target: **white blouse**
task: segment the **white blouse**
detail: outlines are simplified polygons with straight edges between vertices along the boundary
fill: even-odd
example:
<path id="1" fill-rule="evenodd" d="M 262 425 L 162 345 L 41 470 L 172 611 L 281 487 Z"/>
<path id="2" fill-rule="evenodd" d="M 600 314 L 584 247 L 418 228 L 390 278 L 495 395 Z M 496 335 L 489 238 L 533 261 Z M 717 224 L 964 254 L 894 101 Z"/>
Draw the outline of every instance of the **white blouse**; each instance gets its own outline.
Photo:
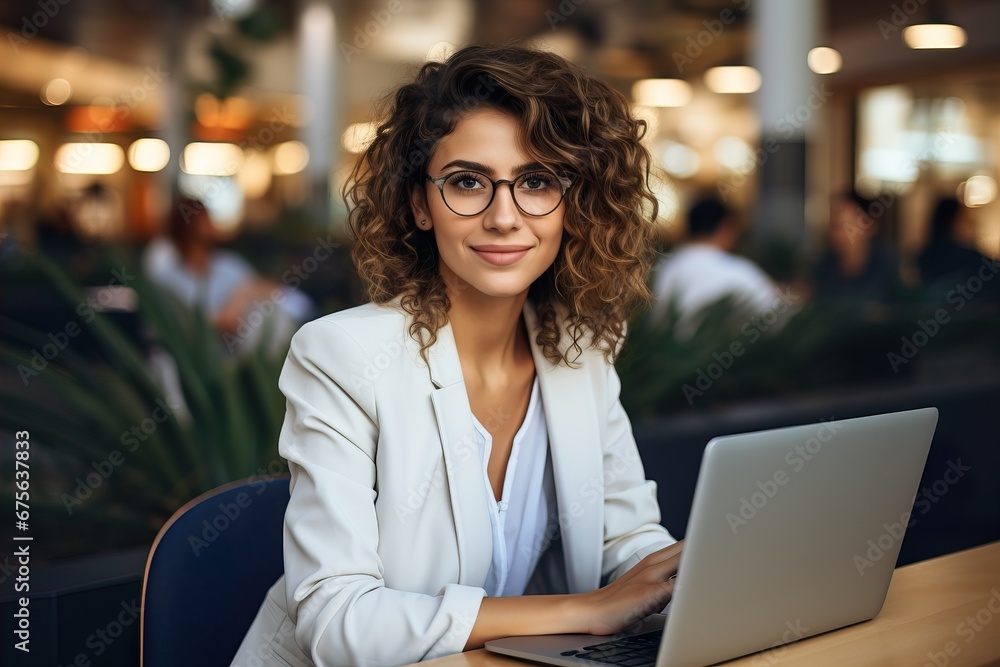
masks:
<path id="1" fill-rule="evenodd" d="M 491 518 L 493 541 L 492 563 L 484 586 L 488 596 L 521 596 L 541 555 L 555 537 L 551 532 L 558 529 L 554 480 L 548 449 L 548 438 L 537 375 L 533 384 L 525 418 L 513 439 L 512 447 L 504 478 L 500 502 L 496 500 L 488 475 L 487 468 L 492 445 L 492 436 L 473 414 L 473 421 L 482 461 L 482 468 L 489 505 L 492 509 Z"/>

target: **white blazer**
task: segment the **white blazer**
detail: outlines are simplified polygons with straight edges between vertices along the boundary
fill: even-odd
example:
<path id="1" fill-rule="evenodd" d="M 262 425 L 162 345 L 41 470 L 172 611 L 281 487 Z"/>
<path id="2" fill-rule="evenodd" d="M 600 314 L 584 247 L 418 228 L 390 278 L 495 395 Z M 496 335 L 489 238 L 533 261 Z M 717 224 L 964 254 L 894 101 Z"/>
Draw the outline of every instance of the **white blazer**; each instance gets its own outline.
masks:
<path id="1" fill-rule="evenodd" d="M 270 590 L 232 665 L 260 666 L 400 665 L 463 651 L 477 616 L 492 555 L 491 521 L 467 391 L 450 324 L 440 329 L 425 365 L 408 330 L 411 319 L 395 301 L 387 306 L 368 304 L 331 314 L 304 325 L 294 336 L 278 383 L 288 404 L 279 439 L 279 452 L 289 462 L 292 495 L 284 519 L 284 574 Z M 619 402 L 619 376 L 598 350 L 585 349 L 576 369 L 550 363 L 534 340 L 539 329 L 533 304 L 527 301 L 524 314 L 545 414 L 557 497 L 559 532 L 549 541 L 525 593 L 586 593 L 615 580 L 646 555 L 676 541 L 661 524 L 655 482 L 646 479 L 627 417 Z"/>

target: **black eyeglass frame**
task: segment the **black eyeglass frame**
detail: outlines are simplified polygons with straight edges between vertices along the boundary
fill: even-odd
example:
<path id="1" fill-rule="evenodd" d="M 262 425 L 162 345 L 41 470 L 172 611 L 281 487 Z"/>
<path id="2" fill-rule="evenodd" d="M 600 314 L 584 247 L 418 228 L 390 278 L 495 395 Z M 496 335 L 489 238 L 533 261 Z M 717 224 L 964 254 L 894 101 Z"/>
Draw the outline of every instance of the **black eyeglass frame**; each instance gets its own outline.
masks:
<path id="1" fill-rule="evenodd" d="M 498 188 L 501 184 L 509 186 L 512 199 L 519 210 L 526 215 L 533 217 L 542 217 L 550 214 L 557 209 L 562 202 L 572 182 L 570 178 L 557 175 L 550 171 L 544 170 L 556 178 L 562 187 L 559 199 L 553 208 L 544 213 L 531 213 L 525 210 L 518 202 L 513 186 L 520 180 L 541 173 L 536 170 L 523 174 L 512 180 L 506 179 L 492 180 L 484 173 L 473 170 L 464 169 L 450 172 L 442 176 L 435 178 L 425 173 L 425 178 L 437 187 L 446 206 L 455 214 L 464 217 L 473 217 L 481 214 L 489 208 L 495 198 Z M 471 173 L 481 176 L 492 185 L 493 191 L 490 199 L 487 203 L 479 212 L 470 214 L 457 212 L 448 203 L 443 191 L 444 184 L 450 177 L 463 173 Z"/>

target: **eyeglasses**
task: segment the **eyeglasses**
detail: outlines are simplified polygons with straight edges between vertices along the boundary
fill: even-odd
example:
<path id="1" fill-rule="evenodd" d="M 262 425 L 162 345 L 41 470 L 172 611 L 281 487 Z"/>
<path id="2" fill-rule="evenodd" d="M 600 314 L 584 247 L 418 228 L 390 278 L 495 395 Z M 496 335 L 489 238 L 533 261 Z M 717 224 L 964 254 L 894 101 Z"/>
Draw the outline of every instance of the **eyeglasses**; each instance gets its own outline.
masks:
<path id="1" fill-rule="evenodd" d="M 512 197 L 519 210 L 530 216 L 543 216 L 552 212 L 558 207 L 571 183 L 570 179 L 558 176 L 547 170 L 527 172 L 513 180 L 502 179 L 494 181 L 480 171 L 456 171 L 437 178 L 427 175 L 426 179 L 437 186 L 448 209 L 461 216 L 475 216 L 486 210 L 491 204 L 500 185 L 506 185 L 510 188 Z"/>

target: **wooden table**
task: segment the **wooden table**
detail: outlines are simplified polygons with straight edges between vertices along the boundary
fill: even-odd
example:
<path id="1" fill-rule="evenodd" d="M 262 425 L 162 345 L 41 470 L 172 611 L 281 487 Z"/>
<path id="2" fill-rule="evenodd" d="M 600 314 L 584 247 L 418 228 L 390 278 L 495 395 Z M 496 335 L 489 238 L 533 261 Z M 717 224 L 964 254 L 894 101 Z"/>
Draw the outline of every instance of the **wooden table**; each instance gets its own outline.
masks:
<path id="1" fill-rule="evenodd" d="M 908 667 L 942 667 L 1000 665 L 1000 541 L 990 544 L 899 568 L 894 573 L 883 610 L 873 620 L 724 663 L 728 667 L 758 667 L 776 665 L 842 666 L 877 665 Z M 431 667 L 514 667 L 535 664 L 487 652 L 481 649 L 418 663 Z"/>

